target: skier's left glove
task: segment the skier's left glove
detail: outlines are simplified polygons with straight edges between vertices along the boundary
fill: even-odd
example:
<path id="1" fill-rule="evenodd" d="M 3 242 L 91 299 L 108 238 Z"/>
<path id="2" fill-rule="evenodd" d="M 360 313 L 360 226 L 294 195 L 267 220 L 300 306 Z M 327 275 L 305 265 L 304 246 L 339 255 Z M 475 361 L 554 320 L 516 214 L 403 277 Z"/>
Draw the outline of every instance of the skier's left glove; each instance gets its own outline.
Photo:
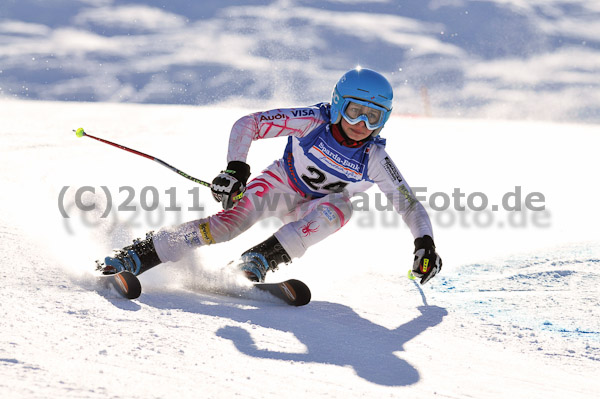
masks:
<path id="1" fill-rule="evenodd" d="M 432 237 L 425 235 L 425 236 L 415 239 L 414 263 L 413 264 L 412 275 L 417 278 L 420 278 L 421 285 L 423 285 L 436 275 L 442 268 L 442 260 L 436 252 L 435 249 L 435 245 Z"/>
<path id="2" fill-rule="evenodd" d="M 214 199 L 218 202 L 220 202 L 225 210 L 232 208 L 243 196 L 246 189 L 246 183 L 250 175 L 250 166 L 244 162 L 240 161 L 232 161 L 227 164 L 227 169 L 221 172 L 212 182 L 211 188 Z"/>

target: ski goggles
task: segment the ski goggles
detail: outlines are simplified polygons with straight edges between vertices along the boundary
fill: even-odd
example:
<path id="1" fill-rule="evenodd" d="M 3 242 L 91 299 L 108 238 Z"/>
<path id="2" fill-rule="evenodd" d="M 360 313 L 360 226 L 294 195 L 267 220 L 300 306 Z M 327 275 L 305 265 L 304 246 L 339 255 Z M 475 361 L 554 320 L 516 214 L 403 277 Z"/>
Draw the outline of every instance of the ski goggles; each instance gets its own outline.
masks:
<path id="1" fill-rule="evenodd" d="M 383 126 L 386 119 L 386 115 L 389 111 L 386 109 L 369 102 L 360 100 L 353 98 L 346 98 L 342 108 L 342 115 L 349 124 L 354 125 L 361 121 L 365 122 L 366 127 L 370 130 L 374 130 Z"/>

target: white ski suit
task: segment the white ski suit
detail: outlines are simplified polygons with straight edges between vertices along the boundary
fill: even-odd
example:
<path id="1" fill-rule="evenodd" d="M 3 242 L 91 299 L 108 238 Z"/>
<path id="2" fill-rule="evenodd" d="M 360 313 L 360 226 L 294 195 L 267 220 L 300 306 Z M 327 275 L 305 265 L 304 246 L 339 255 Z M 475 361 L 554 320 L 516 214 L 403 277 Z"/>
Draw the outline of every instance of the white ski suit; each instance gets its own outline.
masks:
<path id="1" fill-rule="evenodd" d="M 239 119 L 231 129 L 227 161 L 246 161 L 252 141 L 261 139 L 288 136 L 288 142 L 283 158 L 277 160 L 256 177 L 248 182 L 246 193 L 234 208 L 211 216 L 172 227 L 159 230 L 154 236 L 153 241 L 160 261 L 177 261 L 193 248 L 228 241 L 240 234 L 262 219 L 275 216 L 285 224 L 274 234 L 292 259 L 302 256 L 307 248 L 322 240 L 342 227 L 352 215 L 351 196 L 365 191 L 374 184 L 392 201 L 395 209 L 402 217 L 415 238 L 426 235 L 433 236 L 430 220 L 423 206 L 415 199 L 411 190 L 385 150 L 385 139 L 372 137 L 359 147 L 351 148 L 338 143 L 332 135 L 330 121 L 330 104 L 321 103 L 313 106 L 302 108 L 279 109 L 251 114 Z"/>

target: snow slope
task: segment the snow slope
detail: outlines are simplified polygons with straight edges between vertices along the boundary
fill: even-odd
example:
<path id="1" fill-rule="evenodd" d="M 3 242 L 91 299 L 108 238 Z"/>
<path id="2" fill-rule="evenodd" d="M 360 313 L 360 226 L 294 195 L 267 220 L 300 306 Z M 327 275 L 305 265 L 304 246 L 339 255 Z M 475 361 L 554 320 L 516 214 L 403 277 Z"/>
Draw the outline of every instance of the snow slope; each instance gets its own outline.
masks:
<path id="1" fill-rule="evenodd" d="M 0 2 L 0 95 L 29 99 L 214 105 L 234 102 L 251 106 L 257 100 L 277 105 L 318 102 L 330 95 L 332 85 L 344 72 L 358 64 L 383 72 L 391 80 L 400 112 L 416 114 L 431 113 L 436 116 L 600 122 L 600 83 L 598 79 L 600 60 L 600 8 L 597 0 L 303 0 L 201 1 L 125 0 L 7 0 Z M 429 92 L 426 100 L 421 93 L 424 88 Z"/>
<path id="2" fill-rule="evenodd" d="M 138 301 L 126 301 L 95 285 L 90 272 L 94 260 L 152 229 L 218 211 L 206 190 L 145 159 L 73 134 L 72 129 L 82 126 L 90 133 L 147 152 L 201 179 L 211 179 L 224 165 L 229 125 L 251 109 L 0 100 L 0 153 L 2 204 L 0 213 L 0 395 L 4 398 L 61 397 L 141 397 L 270 398 L 274 397 L 393 398 L 596 398 L 600 389 L 597 377 L 600 370 L 600 254 L 595 207 L 600 190 L 590 174 L 597 170 L 598 126 L 506 121 L 392 118 L 383 133 L 400 169 L 413 187 L 425 187 L 444 268 L 439 278 L 421 288 L 404 277 L 412 259 L 412 238 L 392 212 L 375 211 L 376 190 L 371 193 L 369 210 L 357 211 L 349 224 L 325 242 L 312 248 L 307 255 L 268 277 L 271 281 L 295 276 L 309 284 L 314 300 L 303 308 L 291 308 L 267 297 L 237 298 L 211 292 L 222 278 L 224 290 L 235 291 L 240 285 L 221 270 L 225 263 L 275 230 L 276 222 L 264 222 L 231 242 L 203 249 L 181 263 L 163 265 L 141 276 L 144 292 Z M 515 192 L 519 186 L 523 196 L 541 192 L 546 210 L 492 211 L 506 193 Z M 489 196 L 489 207 L 480 211 L 439 210 L 440 202 L 457 187 L 466 195 L 458 203 L 464 206 L 473 192 Z M 249 159 L 255 174 L 283 152 L 284 139 L 255 142 Z M 76 207 L 77 189 L 87 187 L 96 190 L 81 193 L 82 206 L 96 204 L 96 210 L 84 211 Z M 121 210 L 129 191 L 134 191 L 133 211 Z M 161 202 L 154 211 L 143 211 L 151 208 L 152 186 Z M 105 217 L 107 191 L 113 206 Z M 181 213 L 166 209 L 181 206 Z"/>

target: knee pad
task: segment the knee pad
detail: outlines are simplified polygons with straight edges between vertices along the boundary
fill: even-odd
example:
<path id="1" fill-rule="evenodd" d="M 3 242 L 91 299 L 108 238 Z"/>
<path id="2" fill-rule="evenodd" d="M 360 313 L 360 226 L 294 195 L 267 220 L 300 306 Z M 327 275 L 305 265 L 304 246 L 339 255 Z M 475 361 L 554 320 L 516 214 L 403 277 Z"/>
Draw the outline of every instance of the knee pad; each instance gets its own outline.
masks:
<path id="1" fill-rule="evenodd" d="M 343 227 L 351 217 L 353 212 L 353 208 L 349 198 L 345 195 L 332 195 L 324 198 L 328 198 L 319 204 L 316 209 L 324 216 L 326 220 L 333 224 L 337 224 L 337 229 Z"/>
<path id="2" fill-rule="evenodd" d="M 325 197 L 319 201 L 313 209 L 300 220 L 287 224 L 274 234 L 291 257 L 296 258 L 302 256 L 305 252 L 307 248 L 321 241 L 338 230 L 345 225 L 352 215 L 352 205 L 347 195 L 336 195 L 338 194 Z"/>

